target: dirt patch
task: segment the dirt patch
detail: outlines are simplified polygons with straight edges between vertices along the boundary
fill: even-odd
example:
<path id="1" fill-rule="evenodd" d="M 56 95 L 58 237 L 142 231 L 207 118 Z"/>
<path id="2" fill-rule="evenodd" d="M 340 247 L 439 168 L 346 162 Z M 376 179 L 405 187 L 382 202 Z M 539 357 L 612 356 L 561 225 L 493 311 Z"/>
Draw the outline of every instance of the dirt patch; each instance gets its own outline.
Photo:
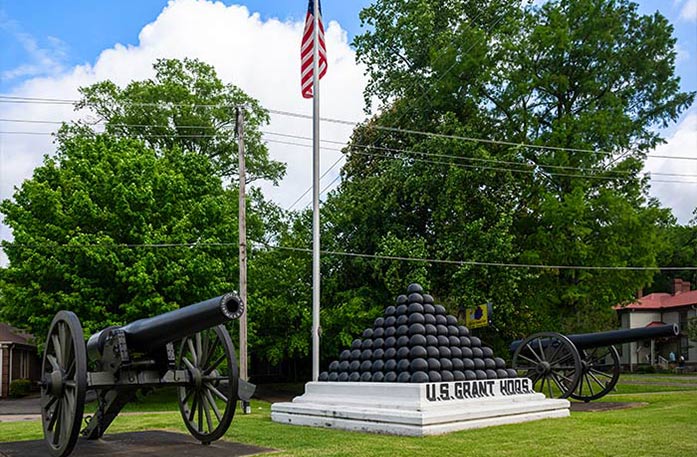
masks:
<path id="1" fill-rule="evenodd" d="M 598 412 L 618 410 L 634 408 L 646 406 L 649 404 L 645 402 L 587 402 L 589 403 L 581 402 L 571 402 L 571 411 L 576 412 Z"/>

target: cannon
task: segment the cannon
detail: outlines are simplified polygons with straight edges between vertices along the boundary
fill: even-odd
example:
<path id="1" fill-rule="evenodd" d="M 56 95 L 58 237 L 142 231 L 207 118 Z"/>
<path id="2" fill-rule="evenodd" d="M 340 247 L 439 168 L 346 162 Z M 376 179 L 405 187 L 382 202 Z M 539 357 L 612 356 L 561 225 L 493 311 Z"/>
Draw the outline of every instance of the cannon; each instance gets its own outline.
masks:
<path id="1" fill-rule="evenodd" d="M 613 390 L 620 377 L 620 359 L 615 345 L 649 339 L 679 336 L 679 327 L 673 323 L 654 327 L 570 335 L 566 336 L 552 332 L 545 332 L 534 334 L 522 340 L 512 342 L 509 349 L 513 354 L 512 368 L 531 379 L 535 389 L 552 397 L 571 398 L 587 402 L 601 398 Z"/>
<path id="2" fill-rule="evenodd" d="M 254 386 L 239 379 L 234 346 L 224 324 L 244 314 L 244 305 L 236 295 L 230 293 L 153 317 L 139 320 L 120 327 L 112 326 L 92 335 L 86 344 L 78 317 L 71 311 L 58 311 L 51 323 L 44 349 L 41 372 L 41 408 L 44 437 L 52 456 L 63 457 L 71 453 L 80 435 L 92 441 L 101 437 L 125 405 L 134 399 L 139 391 L 148 392 L 158 387 L 176 386 L 179 408 L 184 422 L 191 435 L 205 445 L 222 437 L 231 424 L 238 399 L 248 401 L 254 391 Z M 86 394 L 89 390 L 95 391 L 97 402 L 95 413 L 85 418 L 86 425 L 82 428 Z"/>

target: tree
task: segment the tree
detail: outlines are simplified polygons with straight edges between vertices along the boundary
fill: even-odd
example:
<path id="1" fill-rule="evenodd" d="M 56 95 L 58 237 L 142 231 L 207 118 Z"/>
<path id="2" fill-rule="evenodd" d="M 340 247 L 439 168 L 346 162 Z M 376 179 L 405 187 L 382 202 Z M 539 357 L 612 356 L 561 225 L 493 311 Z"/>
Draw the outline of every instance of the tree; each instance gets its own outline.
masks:
<path id="1" fill-rule="evenodd" d="M 224 84 L 218 77 L 213 67 L 196 59 L 187 59 L 182 61 L 174 59 L 160 59 L 154 64 L 155 78 L 142 81 L 133 81 L 122 89 L 111 81 L 101 82 L 80 90 L 83 96 L 76 108 L 89 108 L 95 112 L 109 133 L 140 139 L 155 150 L 167 150 L 177 146 L 184 150 L 204 154 L 212 160 L 220 174 L 235 181 L 237 174 L 237 142 L 234 132 L 236 106 L 246 105 L 245 132 L 246 166 L 249 180 L 266 179 L 276 183 L 285 174 L 285 164 L 268 159 L 268 150 L 261 137 L 260 128 L 269 122 L 268 112 L 255 100 L 234 85 Z"/>

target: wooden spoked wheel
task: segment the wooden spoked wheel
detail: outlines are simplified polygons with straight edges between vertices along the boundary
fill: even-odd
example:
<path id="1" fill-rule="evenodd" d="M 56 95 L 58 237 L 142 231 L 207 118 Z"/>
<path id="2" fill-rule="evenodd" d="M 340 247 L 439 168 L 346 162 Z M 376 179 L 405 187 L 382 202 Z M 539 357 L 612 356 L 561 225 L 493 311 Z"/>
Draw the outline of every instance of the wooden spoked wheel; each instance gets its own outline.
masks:
<path id="1" fill-rule="evenodd" d="M 619 379 L 620 373 L 620 361 L 618 352 L 614 346 L 604 346 L 587 349 L 581 352 L 582 364 L 582 374 L 577 387 L 569 397 L 587 402 L 601 398 L 613 390 Z"/>
<path id="2" fill-rule="evenodd" d="M 518 373 L 531 379 L 534 389 L 552 398 L 567 398 L 573 394 L 579 382 L 582 369 L 582 365 L 579 353 L 573 343 L 566 337 L 560 334 L 547 332 L 530 335 L 518 345 L 513 355 L 512 366 Z"/>
<path id="3" fill-rule="evenodd" d="M 223 325 L 183 338 L 177 362 L 178 369 L 189 371 L 191 384 L 177 388 L 180 411 L 187 428 L 196 439 L 206 444 L 221 438 L 228 429 L 233 419 L 238 398 L 238 370 L 234 346 L 228 333 Z"/>
<path id="4" fill-rule="evenodd" d="M 52 321 L 46 342 L 42 361 L 41 404 L 42 423 L 45 440 L 49 447 L 50 454 L 55 457 L 68 456 L 74 447 L 78 438 L 84 409 L 86 386 L 86 353 L 82 327 L 76 315 L 68 311 L 59 311 Z"/>

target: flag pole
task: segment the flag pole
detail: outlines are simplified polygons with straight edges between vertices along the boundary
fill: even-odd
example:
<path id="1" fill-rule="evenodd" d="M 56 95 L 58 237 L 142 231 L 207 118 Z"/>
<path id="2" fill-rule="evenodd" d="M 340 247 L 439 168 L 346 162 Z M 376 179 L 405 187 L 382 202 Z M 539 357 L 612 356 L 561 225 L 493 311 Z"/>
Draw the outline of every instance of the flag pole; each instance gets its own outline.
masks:
<path id="1" fill-rule="evenodd" d="M 313 249 L 312 260 L 313 276 L 312 313 L 312 380 L 316 382 L 319 377 L 320 323 L 320 208 L 319 200 L 320 168 L 319 146 L 320 142 L 320 130 L 319 121 L 320 116 L 319 39 L 320 16 L 319 0 L 315 0 L 313 4 L 314 8 L 313 17 L 314 23 L 313 32 L 314 36 L 313 43 Z"/>

